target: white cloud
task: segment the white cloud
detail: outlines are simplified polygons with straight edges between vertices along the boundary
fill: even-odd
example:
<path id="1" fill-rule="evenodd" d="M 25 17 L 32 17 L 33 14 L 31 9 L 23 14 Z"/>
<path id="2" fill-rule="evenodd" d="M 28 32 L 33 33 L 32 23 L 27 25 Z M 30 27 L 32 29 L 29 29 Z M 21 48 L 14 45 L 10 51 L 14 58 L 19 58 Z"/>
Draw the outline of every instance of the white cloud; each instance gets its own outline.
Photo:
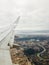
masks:
<path id="1" fill-rule="evenodd" d="M 16 29 L 19 30 L 49 30 L 49 0 L 30 0 L 32 1 L 28 0 L 27 1 L 24 6 L 23 5 L 21 9 L 20 7 L 21 18 L 18 25 Z M 27 0 L 25 0 L 25 1 L 26 1 Z"/>
<path id="2" fill-rule="evenodd" d="M 17 30 L 49 30 L 49 17 L 48 13 L 49 13 L 48 11 L 41 9 L 39 9 L 32 12 L 29 12 L 23 15 L 21 18 L 17 27 Z"/>
<path id="3" fill-rule="evenodd" d="M 7 23 L 7 25 L 16 20 L 17 16 L 20 15 L 21 17 L 18 25 L 16 29 L 17 30 L 49 30 L 49 0 L 0 0 L 0 27 L 2 25 L 6 25 Z"/>

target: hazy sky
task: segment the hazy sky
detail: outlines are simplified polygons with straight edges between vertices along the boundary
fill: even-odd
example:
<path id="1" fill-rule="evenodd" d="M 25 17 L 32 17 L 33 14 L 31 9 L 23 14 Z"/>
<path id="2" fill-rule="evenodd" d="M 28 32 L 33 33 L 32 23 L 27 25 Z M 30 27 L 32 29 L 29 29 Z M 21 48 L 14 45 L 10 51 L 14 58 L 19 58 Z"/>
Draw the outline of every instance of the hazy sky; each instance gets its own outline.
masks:
<path id="1" fill-rule="evenodd" d="M 0 27 L 3 25 L 7 25 L 11 23 L 16 20 L 17 16 L 21 15 L 20 16 L 20 18 L 19 23 L 16 29 L 17 30 L 49 30 L 49 0 L 0 0 Z"/>

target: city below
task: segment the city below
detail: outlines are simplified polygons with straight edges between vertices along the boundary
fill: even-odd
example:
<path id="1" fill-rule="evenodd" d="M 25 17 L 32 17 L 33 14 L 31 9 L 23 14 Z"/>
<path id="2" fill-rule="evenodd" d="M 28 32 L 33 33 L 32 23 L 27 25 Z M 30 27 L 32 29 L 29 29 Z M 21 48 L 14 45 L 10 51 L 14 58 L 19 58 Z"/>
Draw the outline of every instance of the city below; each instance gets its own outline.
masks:
<path id="1" fill-rule="evenodd" d="M 25 65 L 49 65 L 49 36 L 47 35 L 48 36 L 44 35 L 46 36 L 42 35 L 37 36 L 39 35 L 27 35 L 29 36 L 25 36 L 20 38 L 19 36 L 15 36 L 13 48 L 11 48 L 11 55 L 12 61 L 14 64 Z"/>

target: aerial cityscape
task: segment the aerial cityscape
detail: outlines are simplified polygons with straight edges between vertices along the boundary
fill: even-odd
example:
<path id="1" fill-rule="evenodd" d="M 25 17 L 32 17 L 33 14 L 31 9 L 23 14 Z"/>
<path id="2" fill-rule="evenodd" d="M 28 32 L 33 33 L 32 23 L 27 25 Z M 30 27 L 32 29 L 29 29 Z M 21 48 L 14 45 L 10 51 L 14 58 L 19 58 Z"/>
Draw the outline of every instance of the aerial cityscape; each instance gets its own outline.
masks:
<path id="1" fill-rule="evenodd" d="M 11 47 L 11 55 L 12 61 L 14 64 L 25 65 L 49 65 L 49 36 L 43 36 L 45 35 L 40 36 L 36 35 L 35 36 L 31 35 L 31 37 L 29 34 L 29 36 L 21 38 L 19 36 L 15 36 L 15 37 L 14 41 L 15 39 L 14 44 L 12 49 Z"/>
<path id="2" fill-rule="evenodd" d="M 49 65 L 49 0 L 0 0 L 0 65 Z"/>

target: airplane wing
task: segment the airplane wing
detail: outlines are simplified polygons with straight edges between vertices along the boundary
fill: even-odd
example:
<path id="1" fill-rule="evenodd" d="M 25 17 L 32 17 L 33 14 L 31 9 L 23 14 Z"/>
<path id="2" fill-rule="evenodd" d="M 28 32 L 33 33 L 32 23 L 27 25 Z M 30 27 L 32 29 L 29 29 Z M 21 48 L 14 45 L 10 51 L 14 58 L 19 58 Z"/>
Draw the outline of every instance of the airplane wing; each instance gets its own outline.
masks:
<path id="1" fill-rule="evenodd" d="M 18 24 L 20 17 L 19 15 L 17 19 L 14 23 L 14 24 Z"/>
<path id="2" fill-rule="evenodd" d="M 20 16 L 18 16 L 17 20 L 13 23 L 14 25 L 14 29 L 16 27 L 19 22 Z"/>

